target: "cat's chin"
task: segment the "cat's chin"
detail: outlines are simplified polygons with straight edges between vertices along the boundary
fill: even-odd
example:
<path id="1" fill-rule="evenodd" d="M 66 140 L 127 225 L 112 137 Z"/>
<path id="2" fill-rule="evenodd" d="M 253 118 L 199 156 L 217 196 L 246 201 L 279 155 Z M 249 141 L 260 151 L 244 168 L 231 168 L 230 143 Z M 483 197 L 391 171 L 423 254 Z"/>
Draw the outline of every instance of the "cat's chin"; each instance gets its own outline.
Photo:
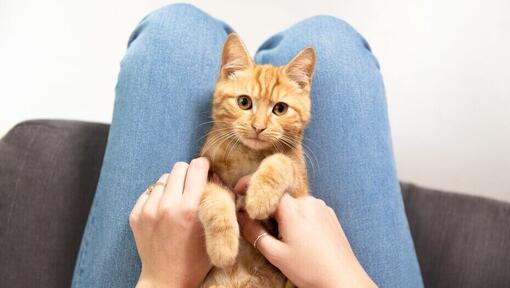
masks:
<path id="1" fill-rule="evenodd" d="M 262 140 L 255 138 L 240 138 L 241 142 L 246 146 L 254 150 L 262 150 L 270 148 L 272 145 L 270 142 Z"/>

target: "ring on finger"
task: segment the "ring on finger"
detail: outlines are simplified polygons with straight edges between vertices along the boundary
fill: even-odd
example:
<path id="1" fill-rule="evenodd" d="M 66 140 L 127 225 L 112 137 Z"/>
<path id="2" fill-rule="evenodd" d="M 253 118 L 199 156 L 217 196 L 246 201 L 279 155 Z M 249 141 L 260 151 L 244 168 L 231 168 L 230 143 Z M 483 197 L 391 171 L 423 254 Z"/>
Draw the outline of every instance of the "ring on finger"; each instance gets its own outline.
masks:
<path id="1" fill-rule="evenodd" d="M 256 249 L 257 249 L 257 245 L 260 240 L 264 237 L 270 235 L 266 232 L 264 232 L 262 233 L 256 237 L 256 238 L 253 243 L 253 247 Z"/>
<path id="2" fill-rule="evenodd" d="M 150 184 L 147 189 L 147 194 L 150 194 L 153 190 L 155 187 L 160 186 L 165 187 L 166 185 L 166 183 L 160 182 L 155 182 L 157 183 Z"/>

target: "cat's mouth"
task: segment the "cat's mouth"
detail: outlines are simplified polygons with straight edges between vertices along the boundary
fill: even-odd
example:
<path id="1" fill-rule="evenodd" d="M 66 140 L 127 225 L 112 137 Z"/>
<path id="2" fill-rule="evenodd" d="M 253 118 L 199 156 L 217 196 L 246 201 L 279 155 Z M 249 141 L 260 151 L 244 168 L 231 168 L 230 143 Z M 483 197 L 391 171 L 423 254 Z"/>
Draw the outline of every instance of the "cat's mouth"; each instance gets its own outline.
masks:
<path id="1" fill-rule="evenodd" d="M 262 138 L 259 134 L 259 136 L 243 136 L 239 137 L 241 141 L 241 142 L 250 148 L 257 150 L 264 149 L 269 147 L 272 145 L 270 141 L 266 139 Z"/>
<path id="2" fill-rule="evenodd" d="M 267 141 L 258 137 L 249 137 L 248 139 L 252 141 L 253 141 L 261 143 L 266 143 Z"/>

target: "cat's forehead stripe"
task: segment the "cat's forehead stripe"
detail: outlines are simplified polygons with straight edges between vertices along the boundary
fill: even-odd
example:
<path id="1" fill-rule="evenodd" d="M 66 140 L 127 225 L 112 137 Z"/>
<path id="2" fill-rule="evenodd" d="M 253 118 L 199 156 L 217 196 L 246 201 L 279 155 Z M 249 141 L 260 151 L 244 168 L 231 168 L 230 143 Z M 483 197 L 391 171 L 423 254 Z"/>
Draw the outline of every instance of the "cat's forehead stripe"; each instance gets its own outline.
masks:
<path id="1" fill-rule="evenodd" d="M 254 79 L 256 79 L 255 83 L 257 83 L 259 90 L 257 94 L 262 98 L 270 99 L 274 100 L 274 95 L 273 93 L 275 88 L 278 84 L 279 73 L 277 68 L 267 65 L 262 65 L 257 67 L 254 74 Z"/>

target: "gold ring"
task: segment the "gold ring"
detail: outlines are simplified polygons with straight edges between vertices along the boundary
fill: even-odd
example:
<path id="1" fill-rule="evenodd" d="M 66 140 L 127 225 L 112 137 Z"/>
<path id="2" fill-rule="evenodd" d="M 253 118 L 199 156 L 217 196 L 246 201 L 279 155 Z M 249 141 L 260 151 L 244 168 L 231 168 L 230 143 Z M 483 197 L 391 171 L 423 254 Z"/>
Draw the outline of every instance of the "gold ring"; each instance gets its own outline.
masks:
<path id="1" fill-rule="evenodd" d="M 253 244 L 254 248 L 257 249 L 257 245 L 258 241 L 264 237 L 270 235 L 266 232 L 264 232 L 259 235 L 257 237 L 254 241 Z"/>
<path id="2" fill-rule="evenodd" d="M 153 184 L 150 184 L 147 189 L 147 194 L 150 194 L 152 191 L 156 186 L 160 186 L 165 187 L 166 185 L 165 183 L 161 182 L 157 182 Z"/>

